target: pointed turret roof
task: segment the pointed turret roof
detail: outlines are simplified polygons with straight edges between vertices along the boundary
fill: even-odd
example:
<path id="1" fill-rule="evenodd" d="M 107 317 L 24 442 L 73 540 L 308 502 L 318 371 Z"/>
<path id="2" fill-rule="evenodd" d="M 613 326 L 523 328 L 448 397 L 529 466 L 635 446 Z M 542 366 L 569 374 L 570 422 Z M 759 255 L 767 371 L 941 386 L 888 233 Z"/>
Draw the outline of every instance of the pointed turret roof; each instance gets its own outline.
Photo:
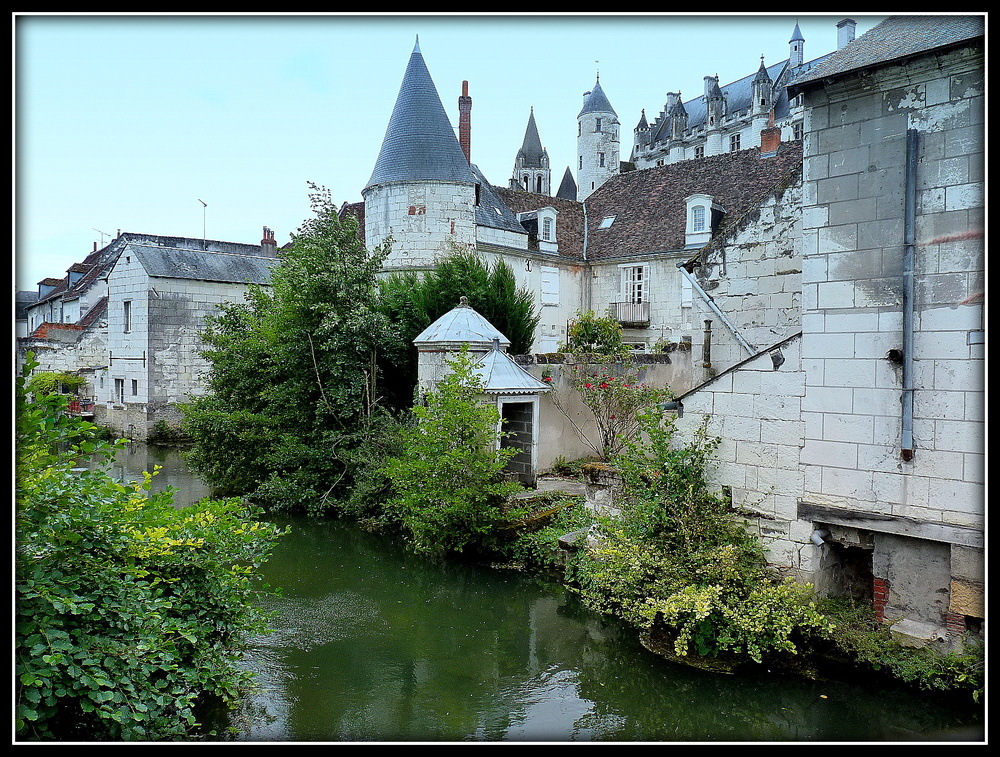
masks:
<path id="1" fill-rule="evenodd" d="M 547 154 L 541 143 L 534 116 L 532 106 L 522 145 L 516 157 L 521 161 L 520 165 L 527 167 L 545 167 L 541 159 Z"/>
<path id="2" fill-rule="evenodd" d="M 551 385 L 537 379 L 520 366 L 506 353 L 501 349 L 499 341 L 495 339 L 491 350 L 477 364 L 473 370 L 481 381 L 484 391 L 491 394 L 535 394 L 550 391 Z"/>
<path id="3" fill-rule="evenodd" d="M 576 182 L 569 167 L 567 166 L 555 197 L 570 200 L 576 200 L 578 191 Z"/>
<path id="4" fill-rule="evenodd" d="M 791 39 L 790 38 L 789 42 L 804 41 L 804 38 L 800 30 L 798 23 L 796 22 Z"/>
<path id="5" fill-rule="evenodd" d="M 436 180 L 474 183 L 475 179 L 424 61 L 417 41 L 411 54 L 380 152 L 371 177 L 366 187 L 390 182 Z"/>
<path id="6" fill-rule="evenodd" d="M 599 112 L 604 113 L 610 113 L 617 116 L 607 97 L 602 89 L 598 78 L 593 89 L 588 93 L 585 94 L 585 99 L 583 107 L 577 117 L 589 113 Z"/>
<path id="7" fill-rule="evenodd" d="M 497 329 L 484 317 L 468 305 L 467 297 L 462 296 L 458 306 L 449 311 L 435 321 L 412 341 L 416 345 L 443 344 L 467 343 L 474 347 L 488 347 L 496 340 L 504 346 L 510 346 L 510 340 Z"/>

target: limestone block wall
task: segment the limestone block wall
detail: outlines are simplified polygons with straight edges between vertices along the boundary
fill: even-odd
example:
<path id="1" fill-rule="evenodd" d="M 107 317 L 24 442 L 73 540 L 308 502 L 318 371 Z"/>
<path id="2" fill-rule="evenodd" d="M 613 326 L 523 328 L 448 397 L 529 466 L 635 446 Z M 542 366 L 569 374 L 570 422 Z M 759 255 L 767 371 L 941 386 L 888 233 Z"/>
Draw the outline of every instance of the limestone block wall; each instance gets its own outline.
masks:
<path id="1" fill-rule="evenodd" d="M 392 252 L 385 262 L 385 269 L 430 267 L 437 258 L 448 253 L 453 245 L 461 249 L 473 249 L 476 242 L 475 209 L 475 190 L 471 184 L 426 181 L 418 183 L 401 183 L 375 186 L 365 191 L 365 227 L 366 245 L 371 249 L 391 236 L 393 240 Z"/>
<path id="2" fill-rule="evenodd" d="M 750 525 L 762 536 L 771 563 L 805 579 L 811 579 L 820 554 L 809 539 L 813 526 L 797 519 L 797 502 L 803 486 L 803 473 L 798 461 L 805 431 L 802 413 L 805 379 L 801 364 L 801 339 L 792 337 L 773 349 L 723 373 L 680 398 L 684 409 L 675 419 L 680 440 L 690 439 L 697 428 L 707 419 L 709 434 L 722 440 L 717 452 L 713 481 L 720 491 L 728 492 L 734 504 L 757 515 Z"/>
<path id="3" fill-rule="evenodd" d="M 828 87 L 813 95 L 807 123 L 803 283 L 806 438 L 802 460 L 806 467 L 805 496 L 812 502 L 982 531 L 983 525 L 984 421 L 983 309 L 984 273 L 984 91 L 982 51 L 957 50 L 877 71 L 863 81 Z M 903 265 L 906 138 L 909 129 L 918 131 L 915 294 L 915 339 L 911 351 L 915 372 L 913 460 L 901 458 L 901 378 Z"/>

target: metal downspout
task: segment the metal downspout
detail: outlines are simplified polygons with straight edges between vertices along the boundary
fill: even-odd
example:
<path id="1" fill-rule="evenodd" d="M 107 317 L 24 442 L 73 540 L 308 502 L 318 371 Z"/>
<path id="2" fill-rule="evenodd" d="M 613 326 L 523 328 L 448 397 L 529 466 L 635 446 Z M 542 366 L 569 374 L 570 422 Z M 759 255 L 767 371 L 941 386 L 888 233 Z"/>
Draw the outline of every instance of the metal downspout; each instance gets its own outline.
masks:
<path id="1" fill-rule="evenodd" d="M 904 196 L 904 243 L 902 292 L 903 362 L 902 370 L 901 425 L 901 458 L 906 461 L 912 460 L 914 453 L 913 428 L 914 361 L 914 284 L 915 250 L 916 180 L 918 146 L 918 131 L 910 128 L 907 132 Z"/>
<path id="2" fill-rule="evenodd" d="M 708 306 L 720 319 L 750 356 L 757 354 L 757 350 L 745 340 L 736 328 L 719 308 L 712 298 L 707 294 L 697 281 L 695 277 L 684 267 L 684 263 L 677 263 L 677 268 L 687 279 L 695 290 Z"/>
<path id="3" fill-rule="evenodd" d="M 584 221 L 583 228 L 584 232 L 582 256 L 583 257 L 585 274 L 584 285 L 584 305 L 583 310 L 586 312 L 591 310 L 592 296 L 592 283 L 593 275 L 589 265 L 588 258 L 589 227 L 587 210 L 585 202 L 581 202 L 581 206 L 584 217 Z"/>

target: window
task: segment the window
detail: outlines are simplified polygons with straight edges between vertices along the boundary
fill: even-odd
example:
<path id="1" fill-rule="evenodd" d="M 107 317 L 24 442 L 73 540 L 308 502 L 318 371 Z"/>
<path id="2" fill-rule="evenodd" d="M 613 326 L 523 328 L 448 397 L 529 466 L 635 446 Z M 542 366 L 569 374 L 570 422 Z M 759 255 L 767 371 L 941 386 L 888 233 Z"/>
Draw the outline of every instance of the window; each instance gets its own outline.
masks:
<path id="1" fill-rule="evenodd" d="M 793 140 L 801 140 L 803 137 L 803 126 L 802 122 L 795 122 L 793 125 Z"/>
<path id="2" fill-rule="evenodd" d="M 578 168 L 582 170 L 583 168 L 583 156 L 580 156 L 579 159 L 579 164 Z"/>
<path id="3" fill-rule="evenodd" d="M 740 150 L 740 134 L 734 134 L 730 136 L 730 151 L 736 151 Z"/>
<path id="4" fill-rule="evenodd" d="M 705 154 L 705 150 L 704 145 L 699 145 L 695 147 L 695 158 L 697 159 L 704 158 Z"/>
<path id="5" fill-rule="evenodd" d="M 598 163 L 600 167 L 604 167 L 605 165 L 605 153 L 601 152 L 602 153 L 598 153 Z"/>
<path id="6" fill-rule="evenodd" d="M 696 232 L 700 232 L 705 230 L 705 206 L 701 205 L 697 205 L 691 208 L 691 231 Z"/>
<path id="7" fill-rule="evenodd" d="M 131 330 L 132 324 L 132 301 L 126 299 L 123 303 L 123 331 L 128 334 Z"/>
<path id="8" fill-rule="evenodd" d="M 114 381 L 114 392 L 113 401 L 119 404 L 124 404 L 125 388 L 125 380 L 121 378 L 116 378 Z"/>
<path id="9" fill-rule="evenodd" d="M 134 379 L 131 382 L 131 393 L 134 397 L 138 395 L 138 381 Z"/>
<path id="10" fill-rule="evenodd" d="M 610 228 L 614 222 L 617 216 L 606 216 L 602 221 L 599 228 L 603 229 Z"/>
<path id="11" fill-rule="evenodd" d="M 647 301 L 648 296 L 646 267 L 642 265 L 636 266 L 626 266 L 622 268 L 622 293 L 625 302 L 631 304 L 641 303 Z"/>
<path id="12" fill-rule="evenodd" d="M 542 266 L 540 276 L 540 301 L 543 306 L 558 306 L 560 294 L 559 291 L 559 269 L 555 267 Z"/>
<path id="13" fill-rule="evenodd" d="M 602 130 L 602 120 L 601 118 L 597 118 L 595 122 L 595 131 L 597 132 L 601 132 Z"/>
<path id="14" fill-rule="evenodd" d="M 544 218 L 542 226 L 542 238 L 546 241 L 551 241 L 552 237 L 553 223 L 551 218 Z"/>

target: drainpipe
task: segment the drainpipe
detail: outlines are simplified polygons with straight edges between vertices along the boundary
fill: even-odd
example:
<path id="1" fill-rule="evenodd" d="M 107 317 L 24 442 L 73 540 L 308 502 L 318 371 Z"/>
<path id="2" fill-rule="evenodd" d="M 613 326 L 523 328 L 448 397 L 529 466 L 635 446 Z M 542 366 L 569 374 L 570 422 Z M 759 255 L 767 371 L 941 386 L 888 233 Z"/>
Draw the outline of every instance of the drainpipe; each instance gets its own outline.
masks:
<path id="1" fill-rule="evenodd" d="M 719 308 L 712 298 L 707 294 L 697 281 L 695 277 L 683 266 L 686 265 L 682 262 L 677 264 L 677 268 L 687 279 L 695 290 L 708 306 L 719 318 L 749 355 L 754 355 L 758 352 L 754 347 L 747 342 L 725 315 Z"/>
<path id="2" fill-rule="evenodd" d="M 914 356 L 914 291 L 916 183 L 918 131 L 910 128 L 907 132 L 904 198 L 904 243 L 902 308 L 903 334 L 902 399 L 902 421 L 901 456 L 904 461 L 912 460 L 914 453 L 913 430 Z"/>
<path id="3" fill-rule="evenodd" d="M 590 268 L 588 258 L 589 230 L 589 224 L 586 203 L 582 201 L 581 206 L 584 218 L 583 228 L 584 232 L 582 256 L 583 257 L 585 274 L 584 281 L 584 311 L 591 311 L 592 303 L 592 282 L 593 274 Z"/>

